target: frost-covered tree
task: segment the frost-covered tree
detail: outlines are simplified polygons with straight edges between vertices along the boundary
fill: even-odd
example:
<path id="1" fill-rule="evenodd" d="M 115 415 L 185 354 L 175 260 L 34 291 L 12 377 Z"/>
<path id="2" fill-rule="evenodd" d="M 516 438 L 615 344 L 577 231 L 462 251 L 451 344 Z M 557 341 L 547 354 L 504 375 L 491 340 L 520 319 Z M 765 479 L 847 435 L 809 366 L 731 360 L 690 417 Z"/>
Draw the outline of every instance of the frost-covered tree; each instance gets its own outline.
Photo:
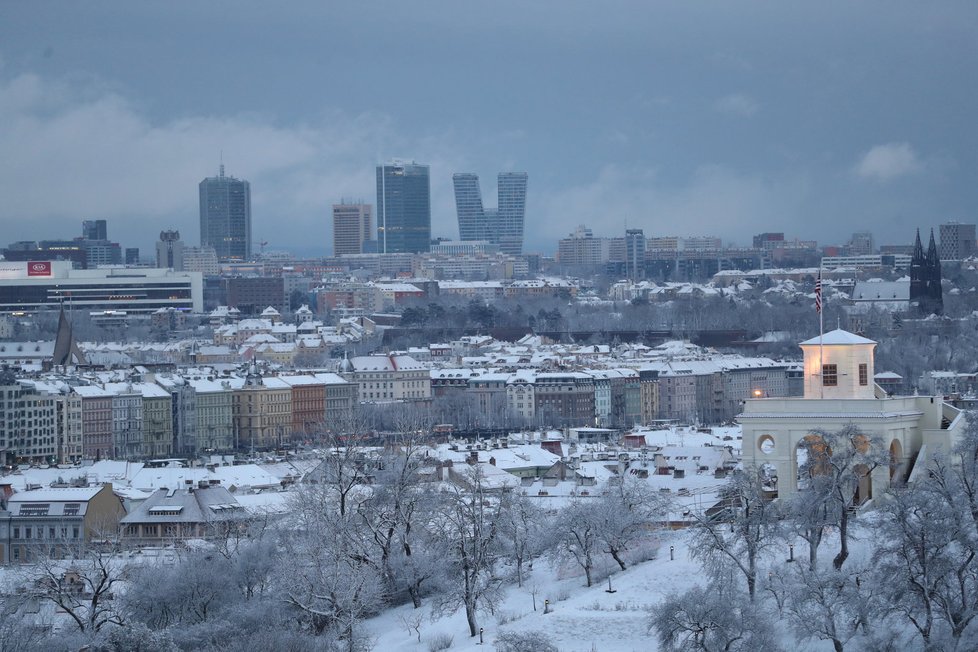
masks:
<path id="1" fill-rule="evenodd" d="M 430 492 L 421 486 L 419 471 L 430 463 L 423 456 L 423 448 L 415 444 L 411 438 L 407 437 L 396 442 L 380 455 L 370 489 L 366 498 L 357 505 L 356 510 L 370 545 L 369 555 L 383 577 L 387 600 L 392 601 L 405 590 L 409 593 L 416 606 L 420 605 L 420 582 L 424 580 L 415 573 L 407 574 L 409 581 L 405 583 L 406 574 L 401 572 L 405 563 L 412 564 L 411 556 L 423 556 L 414 544 L 419 538 L 418 515 L 429 500 Z"/>
<path id="2" fill-rule="evenodd" d="M 758 606 L 741 593 L 734 591 L 728 583 L 718 582 L 705 587 L 695 587 L 684 593 L 670 597 L 651 609 L 650 629 L 655 631 L 662 649 L 671 652 L 684 652 L 690 650 L 709 652 L 768 652 L 780 649 L 770 625 L 771 619 L 759 612 Z"/>
<path id="3" fill-rule="evenodd" d="M 889 458 L 878 437 L 866 435 L 853 425 L 848 425 L 837 431 L 817 431 L 802 441 L 806 451 L 806 459 L 799 471 L 806 481 L 800 492 L 808 502 L 807 509 L 796 510 L 797 523 L 801 524 L 801 532 L 817 547 L 826 523 L 838 532 L 839 550 L 833 560 L 833 567 L 840 571 L 849 555 L 849 543 L 852 537 L 850 524 L 854 499 L 861 482 L 878 467 L 889 463 Z M 810 549 L 810 560 L 816 552 Z"/>
<path id="4" fill-rule="evenodd" d="M 622 570 L 626 569 L 625 554 L 638 548 L 652 546 L 652 533 L 656 523 L 661 521 L 667 510 L 667 503 L 658 492 L 652 492 L 644 481 L 626 475 L 618 483 L 610 485 L 608 489 L 592 506 L 597 527 L 597 536 L 603 552 L 609 554 Z"/>
<path id="5" fill-rule="evenodd" d="M 749 468 L 734 473 L 721 492 L 721 500 L 716 509 L 695 515 L 696 521 L 692 529 L 690 543 L 690 553 L 693 558 L 701 560 L 709 576 L 716 579 L 724 577 L 728 567 L 732 566 L 744 576 L 751 601 L 756 597 L 758 566 L 762 553 L 773 545 L 780 531 L 779 510 L 767 497 L 763 489 L 764 477 L 757 469 Z"/>
<path id="6" fill-rule="evenodd" d="M 942 462 L 933 466 L 930 477 L 908 487 L 895 489 L 882 508 L 878 525 L 877 588 L 888 598 L 891 610 L 911 624 L 922 640 L 926 649 L 974 649 L 978 642 L 978 628 L 975 624 L 978 613 L 978 562 L 972 543 L 972 523 L 965 496 L 958 492 L 944 493 L 956 482 L 948 478 L 959 473 Z"/>
<path id="7" fill-rule="evenodd" d="M 601 551 L 600 545 L 598 512 L 588 499 L 578 498 L 560 511 L 554 523 L 552 533 L 553 538 L 550 548 L 550 556 L 554 563 L 574 562 L 583 570 L 587 587 L 592 586 L 596 557 Z"/>
<path id="8" fill-rule="evenodd" d="M 205 623 L 217 616 L 224 607 L 238 598 L 232 564 L 230 560 L 212 551 L 192 551 L 182 556 L 174 565 L 154 564 L 143 564 L 130 569 L 129 585 L 124 597 L 127 616 L 154 629 L 164 629 L 173 625 L 191 625 Z"/>
<path id="9" fill-rule="evenodd" d="M 516 575 L 518 587 L 523 587 L 524 566 L 528 565 L 531 570 L 534 558 L 541 554 L 546 546 L 551 527 L 551 520 L 549 515 L 532 502 L 527 496 L 521 493 L 510 493 L 503 497 L 503 513 L 501 525 L 507 555 L 516 566 Z"/>
<path id="10" fill-rule="evenodd" d="M 869 573 L 843 573 L 834 569 L 813 570 L 802 565 L 795 565 L 795 570 L 789 574 L 785 583 L 788 588 L 787 597 L 783 612 L 800 638 L 831 641 L 835 652 L 843 652 L 845 646 L 868 628 L 868 614 L 874 601 L 869 585 L 859 578 L 869 578 Z"/>
<path id="11" fill-rule="evenodd" d="M 502 578 L 497 567 L 502 551 L 502 540 L 503 502 L 486 490 L 481 472 L 477 466 L 459 472 L 466 475 L 468 487 L 453 485 L 442 492 L 431 525 L 447 542 L 447 556 L 444 560 L 446 570 L 442 592 L 434 598 L 435 613 L 452 613 L 460 606 L 464 607 L 470 636 L 478 635 L 478 611 L 493 611 L 501 597 Z"/>
<path id="12" fill-rule="evenodd" d="M 284 526 L 281 542 L 282 553 L 287 561 L 276 575 L 276 587 L 285 603 L 292 607 L 300 618 L 317 635 L 334 636 L 343 642 L 343 647 L 350 652 L 362 649 L 360 625 L 363 619 L 378 610 L 383 598 L 383 579 L 378 569 L 370 560 L 368 543 L 359 517 L 352 511 L 340 514 L 339 497 L 330 485 L 310 485 L 295 493 L 293 521 Z"/>
<path id="13" fill-rule="evenodd" d="M 81 633 L 93 635 L 108 625 L 120 625 L 125 621 L 116 593 L 124 580 L 125 562 L 113 551 L 92 548 L 86 551 L 80 558 L 69 562 L 43 557 L 24 569 L 24 579 L 40 600 L 52 603 L 69 617 Z"/>

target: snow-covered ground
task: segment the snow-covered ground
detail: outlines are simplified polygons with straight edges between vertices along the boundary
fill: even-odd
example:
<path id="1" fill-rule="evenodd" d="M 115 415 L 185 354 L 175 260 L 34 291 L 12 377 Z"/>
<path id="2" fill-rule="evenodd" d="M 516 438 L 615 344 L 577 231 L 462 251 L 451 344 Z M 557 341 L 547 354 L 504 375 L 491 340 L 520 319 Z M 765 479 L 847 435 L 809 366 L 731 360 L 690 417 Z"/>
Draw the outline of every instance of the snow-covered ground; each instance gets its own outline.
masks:
<path id="1" fill-rule="evenodd" d="M 442 634 L 453 637 L 450 651 L 479 652 L 493 650 L 496 636 L 505 631 L 544 633 L 562 652 L 653 652 L 660 649 L 654 632 L 649 629 L 650 611 L 666 597 L 708 583 L 699 563 L 689 558 L 687 542 L 689 530 L 671 530 L 660 533 L 660 547 L 657 559 L 631 566 L 624 572 L 618 570 L 610 575 L 613 593 L 609 593 L 607 575 L 612 566 L 601 566 L 593 587 L 586 587 L 583 575 L 567 567 L 570 576 L 562 578 L 546 561 L 538 561 L 521 589 L 514 582 L 507 587 L 505 596 L 495 614 L 480 613 L 480 625 L 484 631 L 481 646 L 478 636 L 470 639 L 463 609 L 433 621 L 428 604 L 416 611 L 410 604 L 389 610 L 365 623 L 366 630 L 376 641 L 375 650 L 386 652 L 428 651 L 431 639 Z M 818 652 L 832 650 L 831 644 L 825 641 L 798 642 L 785 625 L 777 624 L 784 649 L 802 652 Z M 773 566 L 787 566 L 787 544 L 776 547 L 761 566 L 765 572 Z M 866 538 L 852 542 L 849 564 L 856 565 L 866 554 Z M 820 563 L 828 567 L 835 552 L 835 541 L 830 538 L 820 548 Z M 407 623 L 420 614 L 421 643 Z M 806 544 L 800 540 L 795 543 L 795 557 L 807 558 Z M 543 613 L 546 598 L 550 601 L 548 614 Z M 771 618 L 778 620 L 777 611 L 772 608 Z M 534 611 L 533 586 L 537 592 Z M 670 545 L 675 559 L 670 560 Z"/>

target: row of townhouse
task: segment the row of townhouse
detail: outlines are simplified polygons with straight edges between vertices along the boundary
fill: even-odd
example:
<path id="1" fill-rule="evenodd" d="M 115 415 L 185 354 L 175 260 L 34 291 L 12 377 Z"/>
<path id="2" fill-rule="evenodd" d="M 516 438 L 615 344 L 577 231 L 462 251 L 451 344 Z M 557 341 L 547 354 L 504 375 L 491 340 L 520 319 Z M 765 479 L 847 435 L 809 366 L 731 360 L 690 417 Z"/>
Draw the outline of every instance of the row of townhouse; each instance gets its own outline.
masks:
<path id="1" fill-rule="evenodd" d="M 30 563 L 39 559 L 78 559 L 89 548 L 108 550 L 118 546 L 133 547 L 171 545 L 181 540 L 221 538 L 237 532 L 252 517 L 235 496 L 217 480 L 188 481 L 175 486 L 159 488 L 136 501 L 127 501 L 108 483 L 85 486 L 53 486 L 13 492 L 10 484 L 0 484 L 0 564 Z"/>
<path id="2" fill-rule="evenodd" d="M 80 377 L 58 382 L 17 378 L 8 372 L 0 380 L 0 463 L 69 463 L 84 459 L 141 459 L 196 455 L 204 452 L 275 447 L 298 439 L 312 439 L 337 424 L 346 422 L 357 400 L 356 385 L 334 373 L 308 373 L 263 378 L 253 367 L 247 375 L 219 377 L 191 370 L 184 374 L 144 374 L 139 381 L 105 382 Z"/>
<path id="3" fill-rule="evenodd" d="M 741 411 L 744 399 L 789 396 L 788 365 L 763 358 L 726 358 L 714 360 L 641 362 L 634 367 L 545 372 L 528 368 L 509 372 L 460 368 L 431 370 L 431 381 L 433 397 L 468 395 L 475 409 L 486 418 L 505 413 L 529 423 L 557 426 L 591 424 L 601 427 L 629 427 L 663 420 L 715 424 L 731 420 Z"/>

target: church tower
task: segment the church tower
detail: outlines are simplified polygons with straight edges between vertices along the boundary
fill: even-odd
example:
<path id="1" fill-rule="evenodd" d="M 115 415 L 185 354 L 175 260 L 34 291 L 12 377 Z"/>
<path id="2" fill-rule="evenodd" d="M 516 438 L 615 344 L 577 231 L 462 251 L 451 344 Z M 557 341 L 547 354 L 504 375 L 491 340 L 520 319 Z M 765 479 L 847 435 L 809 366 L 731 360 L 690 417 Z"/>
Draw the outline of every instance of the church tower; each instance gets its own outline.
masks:
<path id="1" fill-rule="evenodd" d="M 926 271 L 926 291 L 925 295 L 927 299 L 926 314 L 931 314 L 942 315 L 943 309 L 942 270 L 937 247 L 935 241 L 933 229 L 931 229 L 930 238 L 925 267 Z"/>
<path id="2" fill-rule="evenodd" d="M 918 228 L 910 266 L 910 304 L 916 304 L 918 313 L 924 316 L 932 314 L 943 314 L 943 298 L 941 265 L 933 231 L 931 230 L 929 245 L 926 256 L 923 249 Z"/>

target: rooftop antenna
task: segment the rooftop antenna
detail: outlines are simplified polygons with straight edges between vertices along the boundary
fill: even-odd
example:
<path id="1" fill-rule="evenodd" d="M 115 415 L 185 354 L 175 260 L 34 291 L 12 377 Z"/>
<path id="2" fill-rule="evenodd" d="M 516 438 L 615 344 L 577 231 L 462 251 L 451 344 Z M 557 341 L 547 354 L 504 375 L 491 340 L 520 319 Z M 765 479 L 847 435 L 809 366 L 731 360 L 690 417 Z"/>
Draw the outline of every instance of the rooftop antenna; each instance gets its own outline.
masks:
<path id="1" fill-rule="evenodd" d="M 223 160 L 223 150 L 224 149 L 220 150 L 220 160 L 219 175 L 222 179 L 225 175 Z"/>

